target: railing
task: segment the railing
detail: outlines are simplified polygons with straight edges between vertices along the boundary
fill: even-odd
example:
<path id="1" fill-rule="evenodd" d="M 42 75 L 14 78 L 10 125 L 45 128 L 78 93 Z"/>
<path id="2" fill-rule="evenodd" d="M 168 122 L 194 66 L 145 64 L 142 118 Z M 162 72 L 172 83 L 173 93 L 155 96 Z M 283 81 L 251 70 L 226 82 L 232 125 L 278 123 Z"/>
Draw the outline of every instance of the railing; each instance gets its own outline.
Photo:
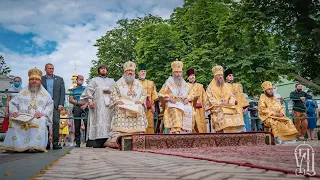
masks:
<path id="1" fill-rule="evenodd" d="M 66 93 L 66 100 L 64 108 L 67 110 L 68 118 L 59 118 L 62 119 L 66 119 L 83 120 L 87 120 L 88 116 L 88 115 L 85 110 L 81 113 L 81 117 L 73 117 L 72 111 L 73 107 L 73 105 L 69 103 L 69 96 L 82 95 L 79 93 Z M 3 91 L 4 90 L 0 91 L 1 96 L 0 109 L 0 118 L 5 118 L 7 106 L 9 105 L 6 102 L 9 95 L 9 94 L 14 93 L 19 93 L 15 91 L 9 91 L 7 90 Z"/>

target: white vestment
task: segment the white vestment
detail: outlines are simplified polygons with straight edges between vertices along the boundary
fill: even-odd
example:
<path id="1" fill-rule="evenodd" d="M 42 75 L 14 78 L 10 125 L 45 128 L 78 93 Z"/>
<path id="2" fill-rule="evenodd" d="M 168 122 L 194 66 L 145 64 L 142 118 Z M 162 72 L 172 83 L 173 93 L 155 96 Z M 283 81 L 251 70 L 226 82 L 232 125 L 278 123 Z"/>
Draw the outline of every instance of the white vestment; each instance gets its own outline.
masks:
<path id="1" fill-rule="evenodd" d="M 134 80 L 133 84 L 131 89 L 122 76 L 116 83 L 111 96 L 111 101 L 110 105 L 115 108 L 115 113 L 112 119 L 112 131 L 120 132 L 125 133 L 134 133 L 145 132 L 148 126 L 148 122 L 146 118 L 145 111 L 145 104 L 147 95 L 146 94 L 146 89 L 136 80 Z M 127 103 L 123 105 L 116 105 L 120 101 Z M 135 101 L 139 101 L 143 104 L 134 104 Z"/>
<path id="2" fill-rule="evenodd" d="M 89 109 L 89 113 L 87 127 L 87 138 L 90 140 L 100 139 L 107 138 L 110 131 L 110 126 L 112 115 L 112 111 L 109 107 L 110 99 L 110 94 L 106 94 L 102 91 L 107 90 L 112 90 L 115 82 L 113 78 L 96 77 L 91 80 L 89 84 L 84 91 L 81 96 L 81 100 L 88 102 L 94 102 L 94 109 Z"/>
<path id="3" fill-rule="evenodd" d="M 50 95 L 42 85 L 41 86 L 40 91 L 36 93 L 29 92 L 28 86 L 21 90 L 9 103 L 9 110 L 11 115 L 15 112 L 19 112 L 19 114 L 28 114 L 33 116 L 37 112 L 43 113 L 45 115 L 37 119 L 38 118 L 34 118 L 26 123 L 20 122 L 22 121 L 11 120 L 11 124 L 8 130 L 4 141 L 4 145 L 3 149 L 22 152 L 30 149 L 34 149 L 44 151 L 47 145 L 48 139 L 48 133 L 47 126 L 52 125 L 53 109 L 53 101 Z"/>

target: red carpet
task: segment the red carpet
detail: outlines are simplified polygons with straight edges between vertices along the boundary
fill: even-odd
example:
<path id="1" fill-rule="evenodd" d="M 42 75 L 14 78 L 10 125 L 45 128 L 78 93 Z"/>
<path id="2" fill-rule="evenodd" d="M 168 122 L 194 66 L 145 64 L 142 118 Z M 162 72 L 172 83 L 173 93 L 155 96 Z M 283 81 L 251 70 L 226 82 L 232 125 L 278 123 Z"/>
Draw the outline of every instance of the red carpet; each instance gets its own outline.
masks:
<path id="1" fill-rule="evenodd" d="M 159 154 L 170 155 L 211 161 L 238 165 L 264 169 L 268 170 L 272 170 L 279 171 L 286 173 L 295 174 L 295 170 L 297 169 L 295 154 L 294 154 L 296 146 L 277 146 L 264 145 L 260 146 L 236 146 L 214 147 L 210 147 L 206 148 L 202 147 L 198 148 L 188 148 L 154 149 L 136 150 L 142 152 L 147 152 Z M 316 173 L 315 177 L 320 177 L 320 147 L 313 147 L 315 154 L 314 162 L 315 166 L 314 166 Z M 310 154 L 311 157 L 311 151 Z"/>

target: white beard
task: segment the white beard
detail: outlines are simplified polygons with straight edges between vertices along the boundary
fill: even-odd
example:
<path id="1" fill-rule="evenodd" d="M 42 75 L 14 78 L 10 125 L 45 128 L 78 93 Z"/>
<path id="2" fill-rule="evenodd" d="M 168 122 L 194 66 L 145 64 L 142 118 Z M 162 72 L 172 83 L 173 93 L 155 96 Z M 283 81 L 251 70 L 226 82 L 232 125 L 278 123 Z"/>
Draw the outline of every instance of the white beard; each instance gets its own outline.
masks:
<path id="1" fill-rule="evenodd" d="M 146 76 L 139 76 L 140 81 L 141 80 L 145 80 Z"/>
<path id="2" fill-rule="evenodd" d="M 40 91 L 41 86 L 40 85 L 38 86 L 34 86 L 29 84 L 28 88 L 32 93 L 36 93 Z"/>
<path id="3" fill-rule="evenodd" d="M 183 81 L 183 77 L 182 76 L 180 77 L 173 76 L 174 83 L 178 86 L 181 86 Z"/>
<path id="4" fill-rule="evenodd" d="M 133 83 L 135 79 L 135 74 L 132 75 L 132 76 L 124 74 L 123 76 L 126 82 L 129 83 Z"/>

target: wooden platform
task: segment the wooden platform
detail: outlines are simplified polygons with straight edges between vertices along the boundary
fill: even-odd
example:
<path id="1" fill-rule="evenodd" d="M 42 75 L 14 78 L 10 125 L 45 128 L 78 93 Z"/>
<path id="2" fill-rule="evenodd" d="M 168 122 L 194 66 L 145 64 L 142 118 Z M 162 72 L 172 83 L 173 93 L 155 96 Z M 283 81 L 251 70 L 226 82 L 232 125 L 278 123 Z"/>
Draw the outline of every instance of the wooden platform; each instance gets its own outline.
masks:
<path id="1" fill-rule="evenodd" d="M 186 148 L 209 147 L 234 146 L 251 145 L 249 146 L 262 145 L 273 145 L 275 144 L 273 136 L 270 132 L 249 132 L 245 133 L 215 133 L 193 134 L 144 134 L 119 136 L 108 139 L 105 145 L 107 147 L 118 149 L 122 151 L 128 151 L 140 149 L 159 149 L 163 148 L 167 149 L 174 148 Z"/>

